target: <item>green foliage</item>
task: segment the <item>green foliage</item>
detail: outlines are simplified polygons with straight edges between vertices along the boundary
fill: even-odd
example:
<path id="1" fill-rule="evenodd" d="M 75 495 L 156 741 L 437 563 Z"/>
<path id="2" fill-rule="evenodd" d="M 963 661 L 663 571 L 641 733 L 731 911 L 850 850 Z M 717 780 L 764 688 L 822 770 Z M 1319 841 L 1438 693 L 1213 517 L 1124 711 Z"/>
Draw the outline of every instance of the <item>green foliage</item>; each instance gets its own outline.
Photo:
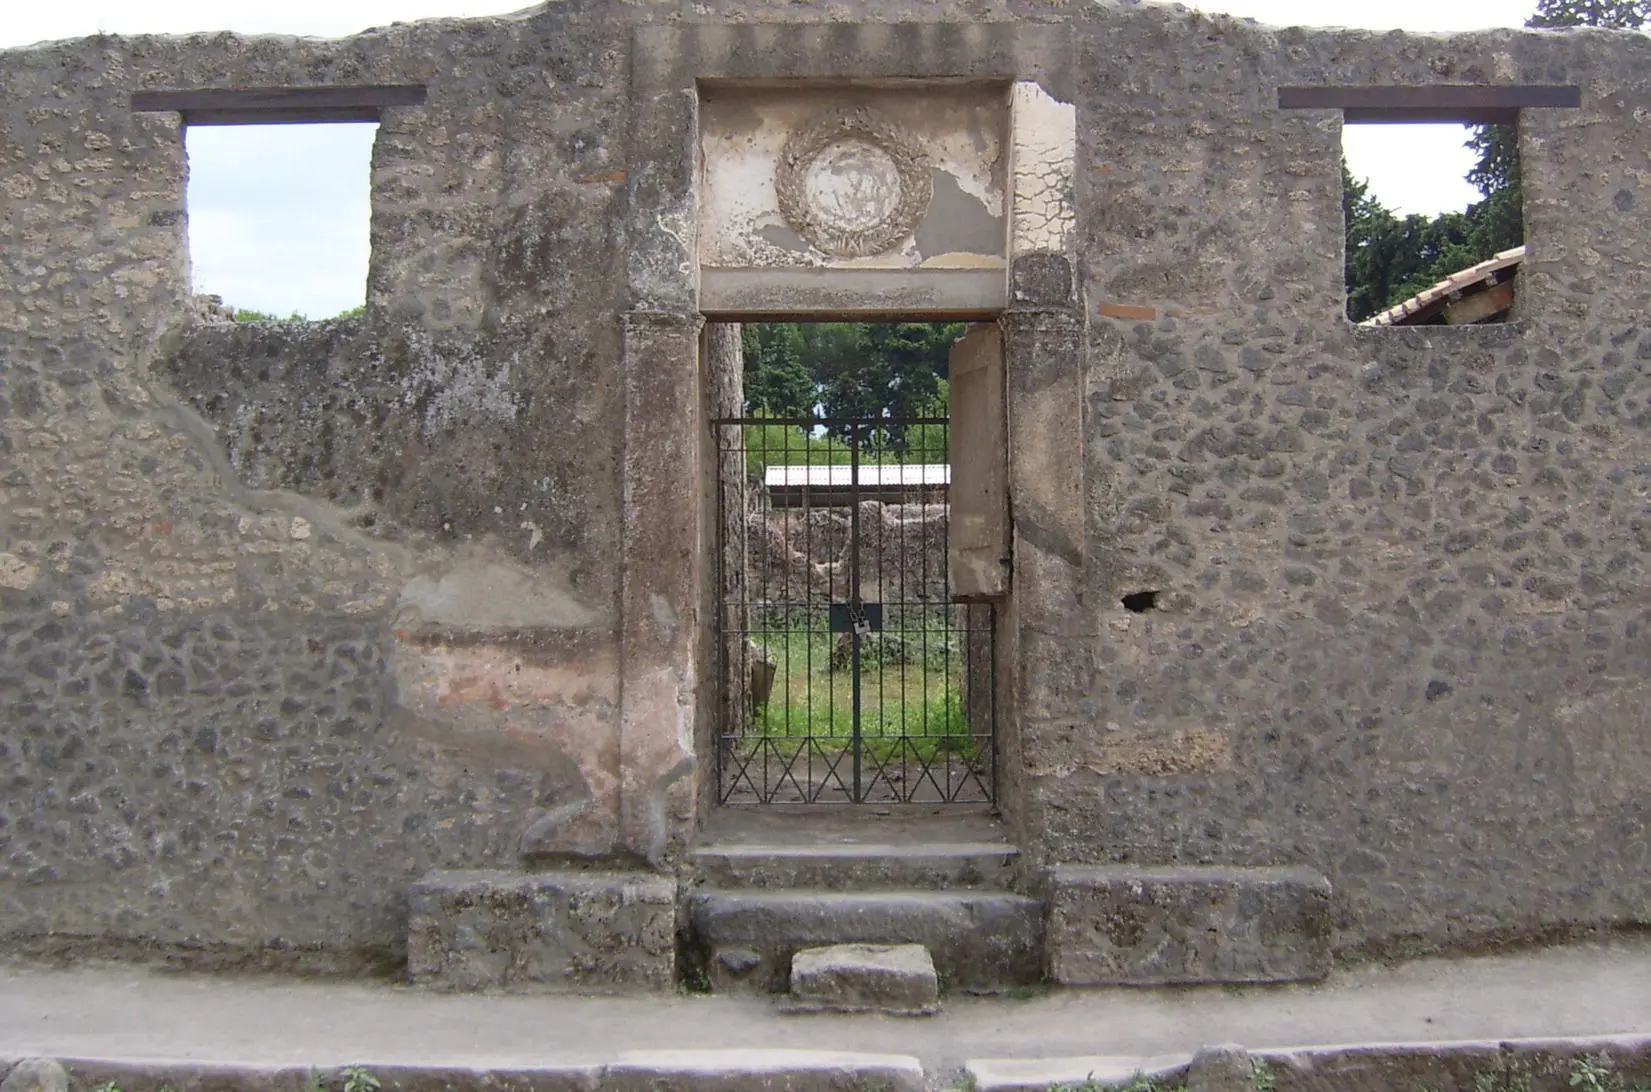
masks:
<path id="1" fill-rule="evenodd" d="M 820 376 L 820 400 L 827 417 L 863 419 L 918 417 L 935 411 L 940 379 L 945 374 L 950 342 L 956 337 L 947 328 L 918 323 L 860 324 L 855 354 L 827 363 Z M 844 438 L 856 437 L 863 446 L 900 452 L 909 442 L 903 426 L 891 424 L 880 426 L 842 426 L 837 433 Z"/>
<path id="2" fill-rule="evenodd" d="M 888 631 L 870 635 L 861 646 L 861 736 L 865 753 L 882 762 L 901 757 L 929 761 L 947 752 L 972 761 L 981 746 L 969 729 L 961 691 L 961 654 L 949 611 L 906 608 L 913 612 Z M 825 613 L 818 610 L 780 610 L 758 621 L 752 637 L 775 663 L 776 675 L 769 701 L 754 714 L 752 734 L 771 739 L 809 739 L 825 753 L 849 748 L 853 739 L 852 684 L 845 634 L 830 632 Z"/>
<path id="3" fill-rule="evenodd" d="M 296 311 L 283 318 L 278 315 L 254 310 L 235 308 L 234 313 L 235 322 L 260 323 L 308 322 L 308 317 Z"/>
<path id="4" fill-rule="evenodd" d="M 1473 1083 L 1474 1092 L 1531 1092 L 1534 1077 L 1530 1067 L 1518 1059 L 1499 1057 L 1495 1064 L 1474 1074 Z"/>
<path id="5" fill-rule="evenodd" d="M 745 324 L 741 329 L 742 350 L 744 362 L 744 394 L 746 414 L 782 417 L 803 417 L 815 414 L 817 389 L 807 363 L 808 352 L 801 324 Z"/>
<path id="6" fill-rule="evenodd" d="M 1251 1064 L 1253 1079 L 1256 1092 L 1276 1092 L 1277 1084 L 1277 1075 L 1265 1058 L 1252 1057 Z"/>
<path id="7" fill-rule="evenodd" d="M 343 1092 L 380 1092 L 381 1082 L 366 1068 L 357 1066 L 343 1068 L 340 1073 L 343 1083 Z"/>
<path id="8" fill-rule="evenodd" d="M 742 429 L 747 475 L 759 478 L 768 466 L 808 466 L 849 465 L 855 460 L 851 444 L 821 431 L 811 431 L 799 425 L 776 422 L 744 425 Z M 945 424 L 919 424 L 902 428 L 902 443 L 899 449 L 861 448 L 858 462 L 864 466 L 906 464 L 942 464 L 948 461 Z M 945 380 L 940 380 L 941 396 L 945 395 Z M 946 416 L 943 407 L 935 417 Z"/>
<path id="9" fill-rule="evenodd" d="M 1651 0 L 1539 0 L 1536 13 L 1525 24 L 1533 28 L 1560 28 L 1585 26 L 1620 29 L 1639 29 L 1651 21 Z"/>
<path id="10" fill-rule="evenodd" d="M 234 321 L 248 323 L 296 323 L 312 321 L 305 315 L 295 311 L 284 317 L 277 314 L 248 309 L 232 308 Z M 321 321 L 363 318 L 366 314 L 366 304 L 362 304 Z"/>
<path id="11" fill-rule="evenodd" d="M 1630 1083 L 1613 1070 L 1608 1058 L 1603 1055 L 1594 1055 L 1574 1059 L 1569 1076 L 1568 1084 L 1582 1092 L 1647 1092 L 1651 1087 L 1643 1083 Z M 1529 1085 L 1528 1081 L 1525 1087 L 1512 1092 L 1527 1092 Z"/>
<path id="12" fill-rule="evenodd" d="M 879 419 L 944 416 L 950 344 L 962 334 L 962 324 L 887 323 L 774 323 L 743 326 L 745 413 L 752 416 L 799 417 L 821 414 L 838 418 Z M 910 446 L 921 446 L 921 438 L 910 436 L 908 427 L 892 424 L 861 428 L 851 437 L 847 426 L 838 432 L 839 439 L 856 439 L 865 449 L 898 453 Z"/>

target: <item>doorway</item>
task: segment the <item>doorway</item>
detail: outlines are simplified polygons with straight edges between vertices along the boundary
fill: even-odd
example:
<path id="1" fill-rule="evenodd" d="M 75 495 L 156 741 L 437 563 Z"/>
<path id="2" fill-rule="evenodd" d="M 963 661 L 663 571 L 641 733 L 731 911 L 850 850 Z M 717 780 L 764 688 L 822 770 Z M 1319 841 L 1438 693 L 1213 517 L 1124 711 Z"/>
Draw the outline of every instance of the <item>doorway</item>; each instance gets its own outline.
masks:
<path id="1" fill-rule="evenodd" d="M 958 600 L 951 573 L 953 460 L 949 371 L 952 348 L 964 325 L 909 323 L 748 324 L 739 332 L 739 396 L 724 382 L 720 408 L 738 411 L 713 418 L 716 483 L 716 677 L 719 683 L 717 801 L 726 806 L 993 804 L 996 794 L 995 605 Z"/>

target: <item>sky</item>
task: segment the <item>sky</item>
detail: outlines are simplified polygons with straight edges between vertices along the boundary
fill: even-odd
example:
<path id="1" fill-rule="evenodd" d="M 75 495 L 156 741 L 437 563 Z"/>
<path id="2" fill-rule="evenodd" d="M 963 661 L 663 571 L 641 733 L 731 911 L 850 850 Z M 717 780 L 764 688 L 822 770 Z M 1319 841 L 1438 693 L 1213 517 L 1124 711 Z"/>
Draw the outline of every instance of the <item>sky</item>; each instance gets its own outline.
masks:
<path id="1" fill-rule="evenodd" d="M 188 200 L 191 259 L 195 291 L 220 295 L 232 307 L 324 318 L 359 305 L 364 300 L 368 241 L 368 168 L 374 125 L 195 127 L 186 136 L 191 172 Z M 527 7 L 525 0 L 248 0 L 226 5 L 220 0 L 61 0 L 45 5 L 16 1 L 0 23 L 0 49 L 98 33 L 177 33 L 214 30 L 330 36 L 424 18 L 505 14 Z M 1463 178 L 1474 157 L 1462 146 L 1467 132 L 1460 126 L 1349 126 L 1346 149 L 1353 174 L 1370 181 L 1375 195 L 1396 212 L 1431 214 L 1465 207 L 1480 196 Z M 1535 0 L 1199 0 L 1187 6 L 1283 25 L 1322 25 L 1443 32 L 1522 25 Z"/>

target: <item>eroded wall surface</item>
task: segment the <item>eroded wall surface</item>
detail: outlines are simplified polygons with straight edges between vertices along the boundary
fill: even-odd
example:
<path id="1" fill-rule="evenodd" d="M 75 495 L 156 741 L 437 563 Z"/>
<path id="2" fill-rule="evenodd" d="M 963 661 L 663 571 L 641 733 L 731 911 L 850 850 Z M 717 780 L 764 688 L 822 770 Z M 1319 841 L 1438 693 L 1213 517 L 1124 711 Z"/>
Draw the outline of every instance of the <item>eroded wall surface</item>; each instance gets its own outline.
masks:
<path id="1" fill-rule="evenodd" d="M 1047 853 L 1062 860 L 1315 865 L 1335 883 L 1337 943 L 1425 946 L 1562 924 L 1638 921 L 1651 898 L 1646 869 L 1651 798 L 1625 790 L 1646 773 L 1644 520 L 1651 275 L 1642 257 L 1651 152 L 1651 41 L 1639 35 L 1490 33 L 1458 38 L 1280 31 L 1186 19 L 1158 25 L 1157 48 L 1181 63 L 1145 71 L 1104 33 L 1087 37 L 1080 67 L 1080 249 L 1090 308 L 1084 420 L 1090 634 L 1027 698 L 1025 752 Z M 1582 110 L 1524 112 L 1527 265 L 1513 326 L 1364 332 L 1342 322 L 1337 115 L 1278 113 L 1272 85 L 1480 82 L 1580 83 Z M 1120 597 L 1156 589 L 1161 610 L 1133 615 Z"/>
<path id="2" fill-rule="evenodd" d="M 404 885 L 431 868 L 477 869 L 570 858 L 669 865 L 691 834 L 707 710 L 703 565 L 713 536 L 701 494 L 698 296 L 698 79 L 987 80 L 1008 88 L 1006 345 L 1014 563 L 1004 621 L 1004 808 L 1034 862 L 1310 866 L 1330 876 L 1340 948 L 1640 919 L 1649 907 L 1644 533 L 1651 283 L 1642 210 L 1651 198 L 1651 44 L 1637 35 L 1497 33 L 1451 38 L 1279 30 L 1157 6 L 962 8 L 879 2 L 814 10 L 624 8 L 588 2 L 507 19 L 413 24 L 333 42 L 227 36 L 92 39 L 0 54 L 0 773 L 0 933 L 13 948 L 103 943 L 397 958 Z M 1528 237 L 1517 324 L 1496 329 L 1353 331 L 1342 318 L 1338 115 L 1277 109 L 1280 84 L 1580 83 L 1583 109 L 1525 114 Z M 176 115 L 131 112 L 137 89 L 425 83 L 427 105 L 386 109 L 373 162 L 373 255 L 367 318 L 296 328 L 217 325 L 187 303 L 183 145 Z M 1136 615 L 1120 599 L 1149 589 L 1157 609 Z"/>
<path id="3" fill-rule="evenodd" d="M 86 40 L 6 53 L 0 77 L 0 346 L 4 456 L 0 716 L 0 934 L 21 949 L 89 938 L 195 947 L 321 949 L 324 961 L 393 955 L 404 930 L 400 888 L 430 867 L 514 865 L 521 854 L 609 858 L 625 852 L 617 825 L 619 407 L 614 246 L 625 140 L 624 35 L 613 28 L 513 20 L 396 28 L 340 42 L 212 36 Z M 428 83 L 430 106 L 385 115 L 374 154 L 371 317 L 306 326 L 247 326 L 204 322 L 187 303 L 183 144 L 176 114 L 133 114 L 127 96 L 138 88 Z"/>

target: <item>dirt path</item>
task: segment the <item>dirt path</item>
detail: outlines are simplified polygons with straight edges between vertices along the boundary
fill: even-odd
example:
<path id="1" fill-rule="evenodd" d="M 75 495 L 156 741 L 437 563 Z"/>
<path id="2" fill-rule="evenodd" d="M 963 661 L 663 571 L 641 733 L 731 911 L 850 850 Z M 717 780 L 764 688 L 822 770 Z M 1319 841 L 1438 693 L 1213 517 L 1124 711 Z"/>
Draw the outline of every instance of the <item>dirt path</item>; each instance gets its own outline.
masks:
<path id="1" fill-rule="evenodd" d="M 764 1000 L 682 996 L 642 999 L 440 995 L 379 983 L 179 975 L 112 965 L 61 970 L 0 966 L 0 1058 L 32 1055 L 330 1066 L 358 1063 L 511 1067 L 606 1061 L 625 1051 L 673 1049 L 808 1048 L 916 1055 L 930 1073 L 954 1070 L 969 1059 L 1108 1055 L 1151 1056 L 1188 1053 L 1207 1043 L 1236 1042 L 1252 1048 L 1371 1042 L 1553 1037 L 1651 1032 L 1651 936 L 1506 955 L 1346 969 L 1318 986 L 1060 991 L 1025 1000 L 949 998 L 941 1015 L 926 1019 L 786 1016 Z"/>

